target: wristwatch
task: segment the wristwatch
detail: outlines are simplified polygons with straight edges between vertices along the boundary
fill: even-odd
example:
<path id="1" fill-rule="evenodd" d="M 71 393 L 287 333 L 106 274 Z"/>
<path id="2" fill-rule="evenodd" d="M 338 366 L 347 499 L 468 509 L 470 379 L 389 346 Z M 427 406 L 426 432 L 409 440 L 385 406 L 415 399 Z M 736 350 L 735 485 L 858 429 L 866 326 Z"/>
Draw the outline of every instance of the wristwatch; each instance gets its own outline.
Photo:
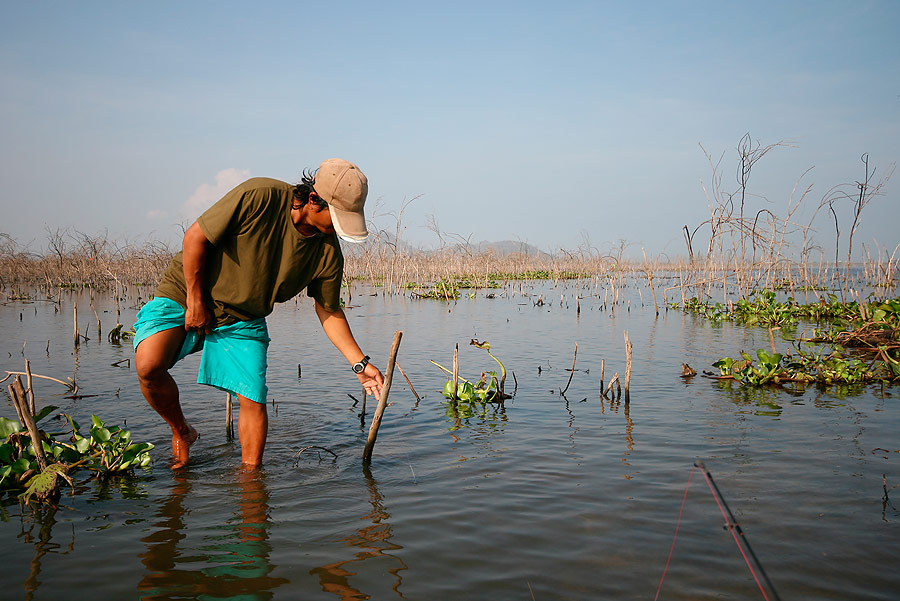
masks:
<path id="1" fill-rule="evenodd" d="M 352 371 L 357 374 L 362 373 L 369 362 L 370 358 L 367 354 L 362 360 L 356 363 L 352 367 Z"/>

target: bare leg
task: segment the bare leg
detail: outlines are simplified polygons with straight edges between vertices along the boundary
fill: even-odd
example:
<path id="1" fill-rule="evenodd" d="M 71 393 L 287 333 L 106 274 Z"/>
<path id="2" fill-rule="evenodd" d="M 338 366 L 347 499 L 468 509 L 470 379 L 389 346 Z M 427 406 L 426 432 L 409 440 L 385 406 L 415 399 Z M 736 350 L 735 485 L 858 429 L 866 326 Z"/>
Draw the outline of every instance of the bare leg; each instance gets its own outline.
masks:
<path id="1" fill-rule="evenodd" d="M 177 384 L 168 372 L 185 338 L 186 332 L 181 326 L 156 333 L 141 342 L 136 350 L 135 363 L 142 392 L 149 404 L 168 423 L 172 430 L 173 470 L 183 467 L 188 463 L 190 447 L 198 437 L 197 431 L 186 422 L 180 403 Z"/>
<path id="2" fill-rule="evenodd" d="M 258 403 L 239 395 L 240 406 L 239 423 L 238 428 L 242 454 L 242 465 L 249 467 L 255 467 L 261 464 L 267 436 L 268 423 L 267 408 L 264 403 Z"/>

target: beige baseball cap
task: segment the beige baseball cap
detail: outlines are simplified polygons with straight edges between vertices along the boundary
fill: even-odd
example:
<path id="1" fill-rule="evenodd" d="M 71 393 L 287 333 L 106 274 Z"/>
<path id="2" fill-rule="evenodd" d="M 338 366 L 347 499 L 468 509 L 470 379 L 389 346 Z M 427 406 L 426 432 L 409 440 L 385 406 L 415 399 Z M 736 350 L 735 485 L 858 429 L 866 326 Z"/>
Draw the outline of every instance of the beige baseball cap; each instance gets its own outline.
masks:
<path id="1" fill-rule="evenodd" d="M 328 205 L 336 233 L 344 240 L 350 242 L 361 242 L 367 238 L 368 234 L 364 212 L 364 206 L 368 191 L 367 178 L 356 165 L 345 160 L 335 158 L 323 161 L 316 174 L 314 188 L 316 192 Z"/>

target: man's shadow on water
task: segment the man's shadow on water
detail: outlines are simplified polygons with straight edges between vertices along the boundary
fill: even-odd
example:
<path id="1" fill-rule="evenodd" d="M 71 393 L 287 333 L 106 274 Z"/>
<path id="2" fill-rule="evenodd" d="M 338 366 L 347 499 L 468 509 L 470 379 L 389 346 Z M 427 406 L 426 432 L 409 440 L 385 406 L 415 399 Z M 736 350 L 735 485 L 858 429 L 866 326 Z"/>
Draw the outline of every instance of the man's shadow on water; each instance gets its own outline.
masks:
<path id="1" fill-rule="evenodd" d="M 268 539 L 270 526 L 268 500 L 269 494 L 260 471 L 238 470 L 239 501 L 235 513 L 222 527 L 223 531 L 215 543 L 201 547 L 203 555 L 199 558 L 192 552 L 188 555 L 178 545 L 186 536 L 185 501 L 190 495 L 192 484 L 186 474 L 174 473 L 172 493 L 160 503 L 156 516 L 159 520 L 153 524 L 157 529 L 141 540 L 147 545 L 147 551 L 139 556 L 147 571 L 137 588 L 142 592 L 141 599 L 147 601 L 160 599 L 209 597 L 220 599 L 238 598 L 271 599 L 274 589 L 290 581 L 283 578 L 274 578 L 268 575 L 274 568 L 268 560 L 271 549 Z M 193 568 L 199 561 L 208 566 L 211 562 L 221 564 L 198 569 Z"/>

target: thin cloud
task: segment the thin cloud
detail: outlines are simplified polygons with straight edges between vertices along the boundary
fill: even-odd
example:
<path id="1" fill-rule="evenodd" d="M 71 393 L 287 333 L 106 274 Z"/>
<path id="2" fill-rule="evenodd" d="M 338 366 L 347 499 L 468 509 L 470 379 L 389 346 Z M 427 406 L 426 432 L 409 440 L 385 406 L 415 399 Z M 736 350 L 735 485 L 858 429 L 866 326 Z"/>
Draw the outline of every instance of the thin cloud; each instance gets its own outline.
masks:
<path id="1" fill-rule="evenodd" d="M 224 196 L 230 190 L 250 177 L 249 170 L 233 168 L 228 168 L 216 173 L 214 184 L 205 183 L 200 185 L 182 207 L 181 212 L 182 217 L 189 222 L 193 222 L 209 207 Z"/>
<path id="2" fill-rule="evenodd" d="M 166 211 L 160 210 L 151 210 L 146 213 L 146 219 L 151 220 L 161 220 L 166 218 L 168 214 Z"/>

